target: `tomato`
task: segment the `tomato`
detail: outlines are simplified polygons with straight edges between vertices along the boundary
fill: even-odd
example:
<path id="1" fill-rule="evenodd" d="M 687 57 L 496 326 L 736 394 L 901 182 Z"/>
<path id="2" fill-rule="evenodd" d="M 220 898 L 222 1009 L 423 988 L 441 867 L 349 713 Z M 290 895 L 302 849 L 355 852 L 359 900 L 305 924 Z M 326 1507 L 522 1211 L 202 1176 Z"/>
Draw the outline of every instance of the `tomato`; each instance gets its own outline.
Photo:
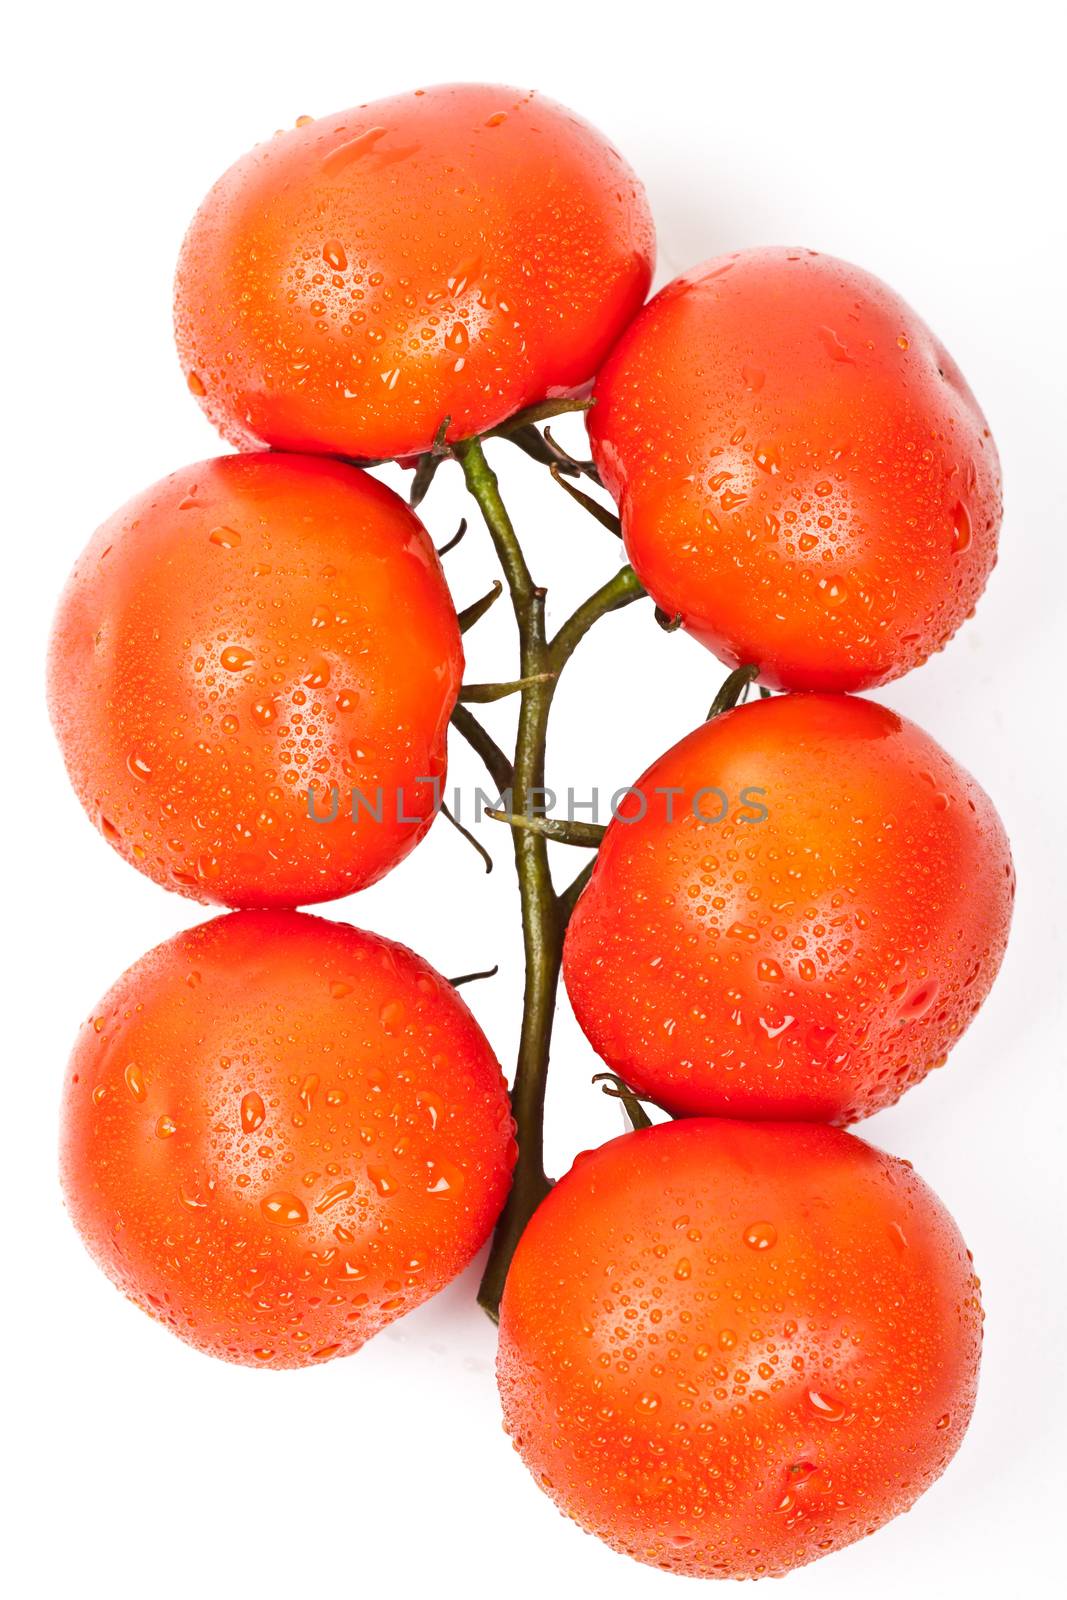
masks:
<path id="1" fill-rule="evenodd" d="M 810 251 L 759 248 L 710 261 L 677 279 L 659 294 L 629 328 L 597 380 L 589 431 L 600 475 L 619 503 L 629 559 L 658 604 L 728 664 L 757 663 L 764 684 L 790 688 L 854 690 L 895 679 L 943 647 L 974 608 L 995 560 L 1002 501 L 998 457 L 983 415 L 951 356 L 908 306 L 881 282 L 854 266 Z"/>
<path id="2" fill-rule="evenodd" d="M 188 231 L 177 272 L 175 320 L 179 353 L 189 386 L 224 437 L 239 446 L 334 452 L 364 459 L 408 456 L 429 449 L 443 420 L 450 416 L 449 441 L 481 433 L 528 404 L 584 386 L 646 297 L 654 256 L 653 227 L 643 190 L 629 167 L 599 133 L 568 110 L 531 92 L 493 85 L 458 84 L 417 91 L 297 125 L 240 159 L 211 190 Z"/>
<path id="3" fill-rule="evenodd" d="M 524 1462 L 562 1511 L 617 1550 L 677 1573 L 702 1577 L 777 1576 L 856 1540 L 908 1508 L 940 1474 L 959 1446 L 974 1406 L 981 1342 L 981 1309 L 969 1254 L 950 1215 L 908 1164 L 829 1127 L 694 1119 L 621 1137 L 581 1157 L 538 1209 L 514 1256 L 501 1307 L 498 1373 L 506 1426 Z"/>
<path id="4" fill-rule="evenodd" d="M 72 782 L 87 811 L 113 847 L 156 882 L 202 900 L 241 906 L 290 905 L 341 896 L 374 881 L 406 855 L 432 822 L 446 763 L 446 733 L 464 669 L 457 617 L 436 555 L 422 525 L 394 493 L 362 472 L 340 463 L 280 454 L 208 460 L 176 473 L 132 500 L 99 530 L 76 566 L 59 608 L 50 659 L 50 707 Z"/>
<path id="5" fill-rule="evenodd" d="M 850 1122 L 885 1107 L 942 1062 L 987 995 L 1004 954 L 1014 888 L 1010 850 L 995 808 L 979 786 L 926 734 L 885 707 L 851 697 L 811 694 L 768 699 L 729 712 L 694 730 L 650 767 L 610 824 L 566 935 L 563 973 L 576 1016 L 598 1054 L 635 1088 L 675 1112 Z"/>
<path id="6" fill-rule="evenodd" d="M 467 1265 L 488 1235 L 508 1191 L 515 1152 L 507 1091 L 492 1049 L 456 991 L 422 959 L 398 944 L 352 927 L 293 912 L 238 912 L 185 932 L 144 956 L 120 979 L 81 1030 L 66 1077 L 61 1172 L 72 1218 L 92 1256 L 128 1298 L 179 1336 L 209 1354 L 251 1365 L 294 1368 L 355 1351 L 375 1333 L 437 1292 Z"/>

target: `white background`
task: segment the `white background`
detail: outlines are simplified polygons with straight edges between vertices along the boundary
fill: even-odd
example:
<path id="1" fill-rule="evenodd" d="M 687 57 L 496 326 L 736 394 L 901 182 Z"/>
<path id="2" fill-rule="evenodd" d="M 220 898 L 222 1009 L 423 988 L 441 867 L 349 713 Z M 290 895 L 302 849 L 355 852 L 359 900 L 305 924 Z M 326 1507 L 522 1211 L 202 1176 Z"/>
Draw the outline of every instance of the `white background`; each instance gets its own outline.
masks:
<path id="1" fill-rule="evenodd" d="M 1062 676 L 1065 474 L 1061 58 L 1048 6 L 760 4 L 518 6 L 510 0 L 213 4 L 21 6 L 9 25 L 2 370 L 5 407 L 4 829 L 7 938 L 0 1230 L 5 1440 L 11 1593 L 221 1594 L 536 1595 L 606 1589 L 621 1597 L 665 1597 L 682 1582 L 614 1556 L 565 1522 L 534 1486 L 501 1432 L 492 1373 L 494 1331 L 473 1305 L 473 1274 L 348 1361 L 285 1375 L 236 1369 L 193 1353 L 127 1306 L 85 1256 L 61 1209 L 55 1174 L 56 1107 L 76 1024 L 131 960 L 205 913 L 131 872 L 96 836 L 69 792 L 43 711 L 42 658 L 51 606 L 77 551 L 107 513 L 157 477 L 221 448 L 182 384 L 170 337 L 170 279 L 182 231 L 204 191 L 230 160 L 280 126 L 424 83 L 473 77 L 535 86 L 572 105 L 611 135 L 645 180 L 659 226 L 661 282 L 696 260 L 732 247 L 797 242 L 857 261 L 893 284 L 947 341 L 985 408 L 1003 457 L 1007 508 L 999 567 L 977 615 L 944 655 L 878 696 L 924 725 L 992 791 L 1015 845 L 1020 888 L 1014 938 L 997 988 L 947 1068 L 860 1131 L 913 1161 L 957 1216 L 984 1278 L 988 1337 L 979 1409 L 959 1458 L 913 1512 L 870 1539 L 786 1580 L 794 1596 L 1051 1592 L 1061 1576 L 1064 1490 L 1064 909 Z M 682 636 L 661 636 L 643 605 L 605 623 L 568 670 L 550 750 L 551 777 L 612 791 L 700 719 L 722 674 L 710 656 Z M 411 943 L 448 974 L 501 962 L 501 977 L 466 991 L 504 1062 L 512 1060 L 521 976 L 507 842 L 484 827 L 500 863 L 492 879 L 445 825 L 381 886 L 332 910 Z M 557 621 L 613 568 L 619 549 L 521 458 L 497 446 L 533 565 Z M 618 1110 L 589 1086 L 595 1065 L 562 1000 L 550 1101 L 550 1165 L 559 1172 L 578 1148 L 618 1132 Z M 510 676 L 512 642 L 502 605 L 470 641 L 471 678 Z M 489 586 L 492 554 L 477 526 L 447 564 L 460 605 Z M 461 493 L 446 468 L 424 509 L 438 543 L 454 529 Z M 457 742 L 452 775 L 481 778 Z"/>

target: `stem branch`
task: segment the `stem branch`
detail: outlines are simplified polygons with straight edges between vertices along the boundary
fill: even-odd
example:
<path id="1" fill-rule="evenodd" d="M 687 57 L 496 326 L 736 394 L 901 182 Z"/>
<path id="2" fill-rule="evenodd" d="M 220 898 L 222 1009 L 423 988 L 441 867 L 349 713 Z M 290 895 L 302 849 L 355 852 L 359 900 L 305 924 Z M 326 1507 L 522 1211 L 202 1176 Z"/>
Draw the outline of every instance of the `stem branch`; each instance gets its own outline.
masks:
<path id="1" fill-rule="evenodd" d="M 456 704 L 451 717 L 451 723 L 479 756 L 501 795 L 510 788 L 513 780 L 511 761 L 475 716 L 463 704 Z"/>
<path id="2" fill-rule="evenodd" d="M 558 674 L 590 627 L 603 616 L 628 605 L 644 596 L 646 592 L 631 566 L 623 567 L 582 604 L 561 627 L 551 642 L 548 654 L 552 669 Z"/>
<path id="3" fill-rule="evenodd" d="M 508 823 L 513 829 L 528 830 L 539 834 L 552 841 L 583 848 L 599 848 L 607 828 L 603 825 L 573 820 L 559 819 L 539 814 L 527 815 L 488 808 L 485 814 L 494 820 Z"/>

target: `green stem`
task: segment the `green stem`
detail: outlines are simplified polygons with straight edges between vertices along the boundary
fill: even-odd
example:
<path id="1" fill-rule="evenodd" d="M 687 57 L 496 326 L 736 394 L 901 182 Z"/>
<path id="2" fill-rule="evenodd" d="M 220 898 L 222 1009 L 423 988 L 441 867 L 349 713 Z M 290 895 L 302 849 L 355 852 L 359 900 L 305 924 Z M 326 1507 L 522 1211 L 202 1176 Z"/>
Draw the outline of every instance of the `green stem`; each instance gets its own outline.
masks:
<path id="1" fill-rule="evenodd" d="M 499 794 L 503 794 L 512 786 L 513 776 L 511 761 L 475 716 L 463 704 L 456 704 L 451 717 L 451 723 L 479 756 L 495 784 Z"/>
<path id="2" fill-rule="evenodd" d="M 745 664 L 732 671 L 724 681 L 710 706 L 706 720 L 711 721 L 716 717 L 744 702 L 750 686 L 759 675 L 760 668 L 754 664 Z"/>
<path id="3" fill-rule="evenodd" d="M 510 1195 L 499 1221 L 478 1299 L 495 1321 L 508 1268 L 524 1228 L 550 1187 L 543 1165 L 544 1103 L 552 1026 L 562 951 L 562 930 L 549 866 L 547 840 L 535 833 L 514 831 L 513 845 L 520 892 L 526 974 L 520 1041 L 511 1098 L 518 1135 L 519 1151 Z M 520 810 L 532 809 L 535 790 L 543 788 L 548 715 L 555 683 L 549 667 L 544 621 L 544 593 L 534 582 L 479 440 L 455 447 L 469 490 L 482 512 L 510 591 L 519 634 L 520 677 L 528 681 L 521 692 L 511 803 Z"/>
<path id="4" fill-rule="evenodd" d="M 511 780 L 511 810 L 518 815 L 534 814 L 543 795 L 548 721 L 559 672 L 577 644 L 597 619 L 641 596 L 644 592 L 630 568 L 624 568 L 579 608 L 549 644 L 545 628 L 545 590 L 535 584 L 479 438 L 454 446 L 468 489 L 480 508 L 509 588 L 518 631 L 520 696 L 515 755 L 512 764 L 463 705 L 456 708 L 452 721 L 484 759 L 494 781 L 506 771 Z M 544 1106 L 552 1029 L 566 924 L 576 896 L 575 884 L 557 896 L 551 879 L 547 837 L 538 831 L 517 826 L 511 831 L 520 893 L 525 964 L 525 988 L 519 1047 L 511 1094 L 519 1150 L 511 1192 L 499 1221 L 478 1297 L 484 1309 L 495 1321 L 510 1261 L 528 1221 L 550 1188 L 543 1157 Z M 557 409 L 580 408 L 572 402 Z M 533 409 L 549 415 L 548 407 Z M 535 420 L 532 411 L 522 421 Z"/>
<path id="5" fill-rule="evenodd" d="M 593 857 L 583 867 L 567 887 L 558 895 L 558 903 L 565 930 L 568 924 L 580 897 L 591 877 L 598 858 Z"/>
<path id="6" fill-rule="evenodd" d="M 514 829 L 534 831 L 553 841 L 577 847 L 598 849 L 606 831 L 606 825 L 554 818 L 538 814 L 527 815 L 487 808 L 485 814 L 494 820 L 506 822 Z"/>
<path id="7" fill-rule="evenodd" d="M 588 411 L 594 405 L 591 398 L 562 398 L 536 403 L 514 414 L 506 421 L 491 431 L 487 437 L 507 437 L 529 426 L 551 420 L 563 414 Z M 464 446 L 457 446 L 455 454 L 459 455 Z"/>
<path id="8" fill-rule="evenodd" d="M 652 1127 L 652 1120 L 644 1110 L 641 1100 L 618 1075 L 610 1072 L 603 1072 L 594 1075 L 592 1079 L 593 1084 L 600 1082 L 603 1084 L 603 1093 L 621 1101 L 633 1130 L 638 1131 Z"/>
<path id="9" fill-rule="evenodd" d="M 627 565 L 620 568 L 618 572 L 582 604 L 562 626 L 554 637 L 549 648 L 549 659 L 553 670 L 558 674 L 590 627 L 601 617 L 645 596 L 645 592 L 632 567 Z"/>
<path id="10" fill-rule="evenodd" d="M 561 471 L 577 474 L 578 468 L 567 465 L 534 424 L 528 423 L 500 435 L 541 465 L 559 466 Z"/>
<path id="11" fill-rule="evenodd" d="M 499 580 L 495 580 L 493 585 L 488 592 L 470 605 L 458 612 L 458 617 L 460 632 L 465 634 L 485 615 L 502 593 L 502 586 Z"/>
<path id="12" fill-rule="evenodd" d="M 620 518 L 589 495 L 572 484 L 562 475 L 564 469 L 554 462 L 550 467 L 550 473 L 556 483 L 577 503 L 600 523 L 618 538 L 623 537 Z"/>
<path id="13" fill-rule="evenodd" d="M 489 704 L 511 696 L 539 682 L 544 682 L 554 676 L 550 673 L 543 673 L 533 677 L 494 683 L 465 683 L 460 690 L 460 702 L 466 704 Z"/>
<path id="14" fill-rule="evenodd" d="M 463 539 L 467 530 L 467 523 L 466 518 L 462 518 L 456 533 L 443 545 L 437 548 L 436 552 L 439 559 L 456 547 Z"/>
<path id="15" fill-rule="evenodd" d="M 457 818 L 448 806 L 442 802 L 440 806 L 441 813 L 455 830 L 475 851 L 479 855 L 484 865 L 486 873 L 491 873 L 493 869 L 493 862 L 490 854 L 475 837 Z"/>
<path id="16" fill-rule="evenodd" d="M 496 976 L 499 970 L 499 966 L 495 965 L 491 968 L 480 971 L 463 974 L 448 980 L 453 988 L 457 988 L 472 982 L 484 980 Z"/>

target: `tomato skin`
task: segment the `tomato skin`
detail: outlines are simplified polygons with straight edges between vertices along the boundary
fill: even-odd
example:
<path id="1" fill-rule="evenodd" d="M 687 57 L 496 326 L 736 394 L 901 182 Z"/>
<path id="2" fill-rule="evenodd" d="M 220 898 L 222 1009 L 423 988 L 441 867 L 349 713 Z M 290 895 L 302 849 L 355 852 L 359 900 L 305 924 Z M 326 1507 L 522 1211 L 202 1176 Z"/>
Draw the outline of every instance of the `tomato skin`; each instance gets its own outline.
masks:
<path id="1" fill-rule="evenodd" d="M 414 455 L 430 448 L 442 420 L 450 416 L 449 441 L 481 433 L 530 403 L 575 391 L 587 383 L 647 295 L 654 257 L 653 226 L 644 193 L 631 169 L 599 133 L 564 107 L 531 92 L 491 85 L 453 83 L 365 105 L 283 132 L 239 160 L 211 190 L 189 228 L 176 275 L 175 323 L 180 359 L 191 389 L 223 436 L 240 447 L 334 452 L 366 460 Z"/>
<path id="2" fill-rule="evenodd" d="M 855 697 L 797 694 L 751 703 L 701 725 L 660 758 L 636 784 L 649 803 L 644 819 L 612 821 L 568 928 L 564 952 L 564 978 L 577 1019 L 598 1054 L 633 1087 L 675 1113 L 851 1122 L 889 1105 L 942 1060 L 985 999 L 1001 962 L 1010 923 L 1014 878 L 1008 841 L 992 803 L 972 778 L 920 729 L 884 707 Z M 723 822 L 699 823 L 692 806 L 712 820 L 724 809 L 722 798 L 697 791 L 715 785 L 731 802 Z"/>
<path id="3" fill-rule="evenodd" d="M 667 285 L 630 326 L 598 377 L 588 424 L 594 456 L 604 482 L 619 503 L 629 560 L 659 605 L 730 666 L 754 662 L 769 687 L 856 691 L 897 678 L 943 647 L 974 609 L 995 561 L 1002 506 L 997 451 L 977 402 L 947 351 L 904 302 L 876 278 L 845 262 L 804 250 L 757 249 L 708 261 Z"/>
<path id="4" fill-rule="evenodd" d="M 58 609 L 49 662 L 49 705 L 72 783 L 91 819 L 120 854 L 159 884 L 200 900 L 235 906 L 289 906 L 335 898 L 372 883 L 405 856 L 433 822 L 435 781 L 445 781 L 447 723 L 459 693 L 464 661 L 456 613 L 432 544 L 418 519 L 392 491 L 353 467 L 310 457 L 262 455 L 224 457 L 182 469 L 132 500 L 103 525 L 78 561 Z M 315 783 L 317 817 L 331 816 L 331 785 L 337 785 L 337 820 L 310 821 L 307 792 Z M 353 788 L 382 811 L 379 823 L 359 803 L 352 819 Z"/>
<path id="5" fill-rule="evenodd" d="M 498 1376 L 507 1430 L 526 1465 L 564 1513 L 622 1553 L 681 1574 L 704 1577 L 776 1576 L 848 1544 L 905 1510 L 937 1478 L 959 1446 L 974 1406 L 981 1344 L 981 1309 L 969 1255 L 950 1215 L 908 1164 L 829 1127 L 693 1119 L 623 1136 L 580 1158 L 539 1207 L 514 1256 L 501 1305 Z"/>
<path id="6" fill-rule="evenodd" d="M 447 981 L 405 947 L 343 924 L 289 912 L 238 912 L 184 932 L 144 956 L 119 980 L 80 1031 L 65 1086 L 61 1159 L 63 1184 L 73 1221 L 98 1265 L 134 1303 L 201 1351 L 241 1364 L 282 1368 L 308 1365 L 358 1349 L 373 1334 L 438 1291 L 466 1266 L 488 1236 L 506 1196 L 515 1153 L 507 1092 L 496 1057 L 467 1007 Z"/>

